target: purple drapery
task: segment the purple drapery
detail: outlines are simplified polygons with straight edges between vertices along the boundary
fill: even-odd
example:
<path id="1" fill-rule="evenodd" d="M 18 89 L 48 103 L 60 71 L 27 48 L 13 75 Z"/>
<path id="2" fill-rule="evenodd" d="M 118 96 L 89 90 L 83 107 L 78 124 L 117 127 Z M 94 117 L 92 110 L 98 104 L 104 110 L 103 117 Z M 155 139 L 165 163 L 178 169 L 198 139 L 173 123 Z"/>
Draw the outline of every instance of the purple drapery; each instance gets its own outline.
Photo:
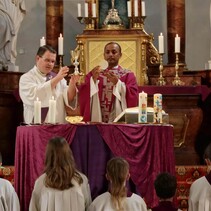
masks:
<path id="1" fill-rule="evenodd" d="M 45 148 L 49 139 L 54 136 L 62 136 L 66 138 L 71 147 L 78 167 L 82 172 L 86 174 L 89 180 L 92 196 L 93 198 L 107 190 L 107 185 L 105 177 L 105 169 L 106 163 L 114 154 L 126 158 L 130 164 L 130 170 L 131 178 L 138 190 L 145 199 L 149 206 L 154 206 L 158 201 L 154 193 L 153 182 L 157 174 L 162 171 L 166 171 L 174 173 L 175 169 L 175 162 L 173 150 L 173 127 L 170 125 L 157 125 L 125 124 L 90 124 L 78 125 L 64 124 L 62 125 L 24 126 L 18 126 L 16 138 L 15 165 L 15 188 L 19 197 L 21 205 L 21 210 L 26 211 L 28 210 L 29 203 L 35 180 L 43 172 L 44 162 Z"/>
<path id="2" fill-rule="evenodd" d="M 101 135 L 113 153 L 117 156 L 122 156 L 129 162 L 130 166 L 130 172 L 132 181 L 133 181 L 142 197 L 144 197 L 147 204 L 151 207 L 157 205 L 158 201 L 154 189 L 153 182 L 155 179 L 157 174 L 161 172 L 169 172 L 175 175 L 175 160 L 174 156 L 173 135 L 173 131 L 169 129 L 169 125 L 136 125 L 97 125 Z"/>

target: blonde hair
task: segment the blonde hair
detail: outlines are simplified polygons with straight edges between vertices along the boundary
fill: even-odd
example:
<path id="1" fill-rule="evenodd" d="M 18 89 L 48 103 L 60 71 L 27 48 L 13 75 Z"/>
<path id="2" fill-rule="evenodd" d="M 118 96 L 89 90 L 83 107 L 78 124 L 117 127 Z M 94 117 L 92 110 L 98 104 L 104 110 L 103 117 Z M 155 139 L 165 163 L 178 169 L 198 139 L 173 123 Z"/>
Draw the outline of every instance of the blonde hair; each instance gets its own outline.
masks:
<path id="1" fill-rule="evenodd" d="M 44 172 L 46 173 L 45 186 L 48 187 L 57 189 L 61 190 L 68 189 L 73 186 L 72 182 L 72 179 L 75 179 L 78 183 L 79 184 L 83 183 L 83 180 L 81 176 L 77 171 L 75 165 L 75 163 L 72 152 L 65 138 L 60 137 L 56 137 L 49 140 L 46 151 L 45 164 L 45 168 Z"/>
<path id="2" fill-rule="evenodd" d="M 120 157 L 115 157 L 108 161 L 106 170 L 107 172 L 107 178 L 109 179 L 110 183 L 110 189 L 111 199 L 114 207 L 116 211 L 124 210 L 125 202 L 124 202 L 127 196 L 127 189 L 125 185 L 125 183 L 129 173 L 129 166 L 128 162 L 124 159 Z"/>

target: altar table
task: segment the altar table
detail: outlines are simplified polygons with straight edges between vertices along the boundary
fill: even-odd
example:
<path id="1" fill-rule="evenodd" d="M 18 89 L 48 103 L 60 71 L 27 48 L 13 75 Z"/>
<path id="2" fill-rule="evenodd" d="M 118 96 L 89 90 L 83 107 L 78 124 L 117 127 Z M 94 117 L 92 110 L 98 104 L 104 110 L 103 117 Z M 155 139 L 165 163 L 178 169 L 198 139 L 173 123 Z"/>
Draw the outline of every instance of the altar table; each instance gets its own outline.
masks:
<path id="1" fill-rule="evenodd" d="M 44 166 L 45 149 L 49 139 L 56 136 L 63 136 L 68 142 L 73 152 L 77 166 L 89 179 L 92 197 L 94 198 L 107 190 L 107 183 L 105 177 L 105 171 L 106 163 L 112 156 L 122 156 L 130 163 L 130 169 L 131 179 L 135 185 L 137 190 L 145 200 L 149 206 L 153 206 L 157 204 L 158 200 L 154 191 L 153 182 L 159 172 L 165 171 L 175 174 L 175 163 L 173 141 L 173 125 L 145 124 L 90 124 L 70 124 L 48 125 L 39 125 L 20 126 L 17 128 L 16 139 L 15 162 L 15 189 L 19 197 L 21 206 L 21 210 L 26 211 L 28 210 L 30 200 L 35 180 L 42 174 Z"/>

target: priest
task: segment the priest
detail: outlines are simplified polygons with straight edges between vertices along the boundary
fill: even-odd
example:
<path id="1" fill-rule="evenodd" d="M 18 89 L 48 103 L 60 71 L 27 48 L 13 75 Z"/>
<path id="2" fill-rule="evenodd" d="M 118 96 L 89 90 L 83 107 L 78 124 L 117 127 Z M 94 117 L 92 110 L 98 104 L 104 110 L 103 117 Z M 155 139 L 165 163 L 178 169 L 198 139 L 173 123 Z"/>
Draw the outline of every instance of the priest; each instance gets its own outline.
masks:
<path id="1" fill-rule="evenodd" d="M 79 97 L 80 111 L 85 121 L 100 122 L 104 122 L 106 123 L 111 122 L 125 109 L 129 107 L 133 107 L 137 106 L 138 102 L 138 87 L 137 83 L 136 78 L 133 72 L 120 66 L 119 64 L 119 60 L 122 56 L 121 47 L 118 43 L 114 42 L 110 42 L 105 45 L 104 50 L 104 59 L 107 61 L 108 65 L 106 69 L 103 69 L 101 66 L 97 66 L 93 69 L 87 74 L 85 79 L 85 83 L 80 86 L 79 91 Z"/>

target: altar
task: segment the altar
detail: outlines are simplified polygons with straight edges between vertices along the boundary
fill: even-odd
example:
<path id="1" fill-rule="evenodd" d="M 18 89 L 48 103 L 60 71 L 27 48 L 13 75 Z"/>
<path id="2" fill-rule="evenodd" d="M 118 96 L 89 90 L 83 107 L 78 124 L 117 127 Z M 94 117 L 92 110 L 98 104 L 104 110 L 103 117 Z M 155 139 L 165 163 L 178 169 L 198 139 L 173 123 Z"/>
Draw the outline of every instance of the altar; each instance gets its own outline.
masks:
<path id="1" fill-rule="evenodd" d="M 58 136 L 63 136 L 69 143 L 74 155 L 77 166 L 88 177 L 93 199 L 100 194 L 108 189 L 105 175 L 106 162 L 113 156 L 122 156 L 129 162 L 130 168 L 131 180 L 136 185 L 135 189 L 145 200 L 149 206 L 155 206 L 158 202 L 154 189 L 153 182 L 159 172 L 166 171 L 175 174 L 175 162 L 173 140 L 173 125 L 149 124 L 89 124 L 85 124 L 36 125 L 19 126 L 17 129 L 16 139 L 15 162 L 15 183 L 14 185 L 20 200 L 21 210 L 28 211 L 29 204 L 35 180 L 42 174 L 44 166 L 45 149 L 48 141 L 51 137 Z"/>

